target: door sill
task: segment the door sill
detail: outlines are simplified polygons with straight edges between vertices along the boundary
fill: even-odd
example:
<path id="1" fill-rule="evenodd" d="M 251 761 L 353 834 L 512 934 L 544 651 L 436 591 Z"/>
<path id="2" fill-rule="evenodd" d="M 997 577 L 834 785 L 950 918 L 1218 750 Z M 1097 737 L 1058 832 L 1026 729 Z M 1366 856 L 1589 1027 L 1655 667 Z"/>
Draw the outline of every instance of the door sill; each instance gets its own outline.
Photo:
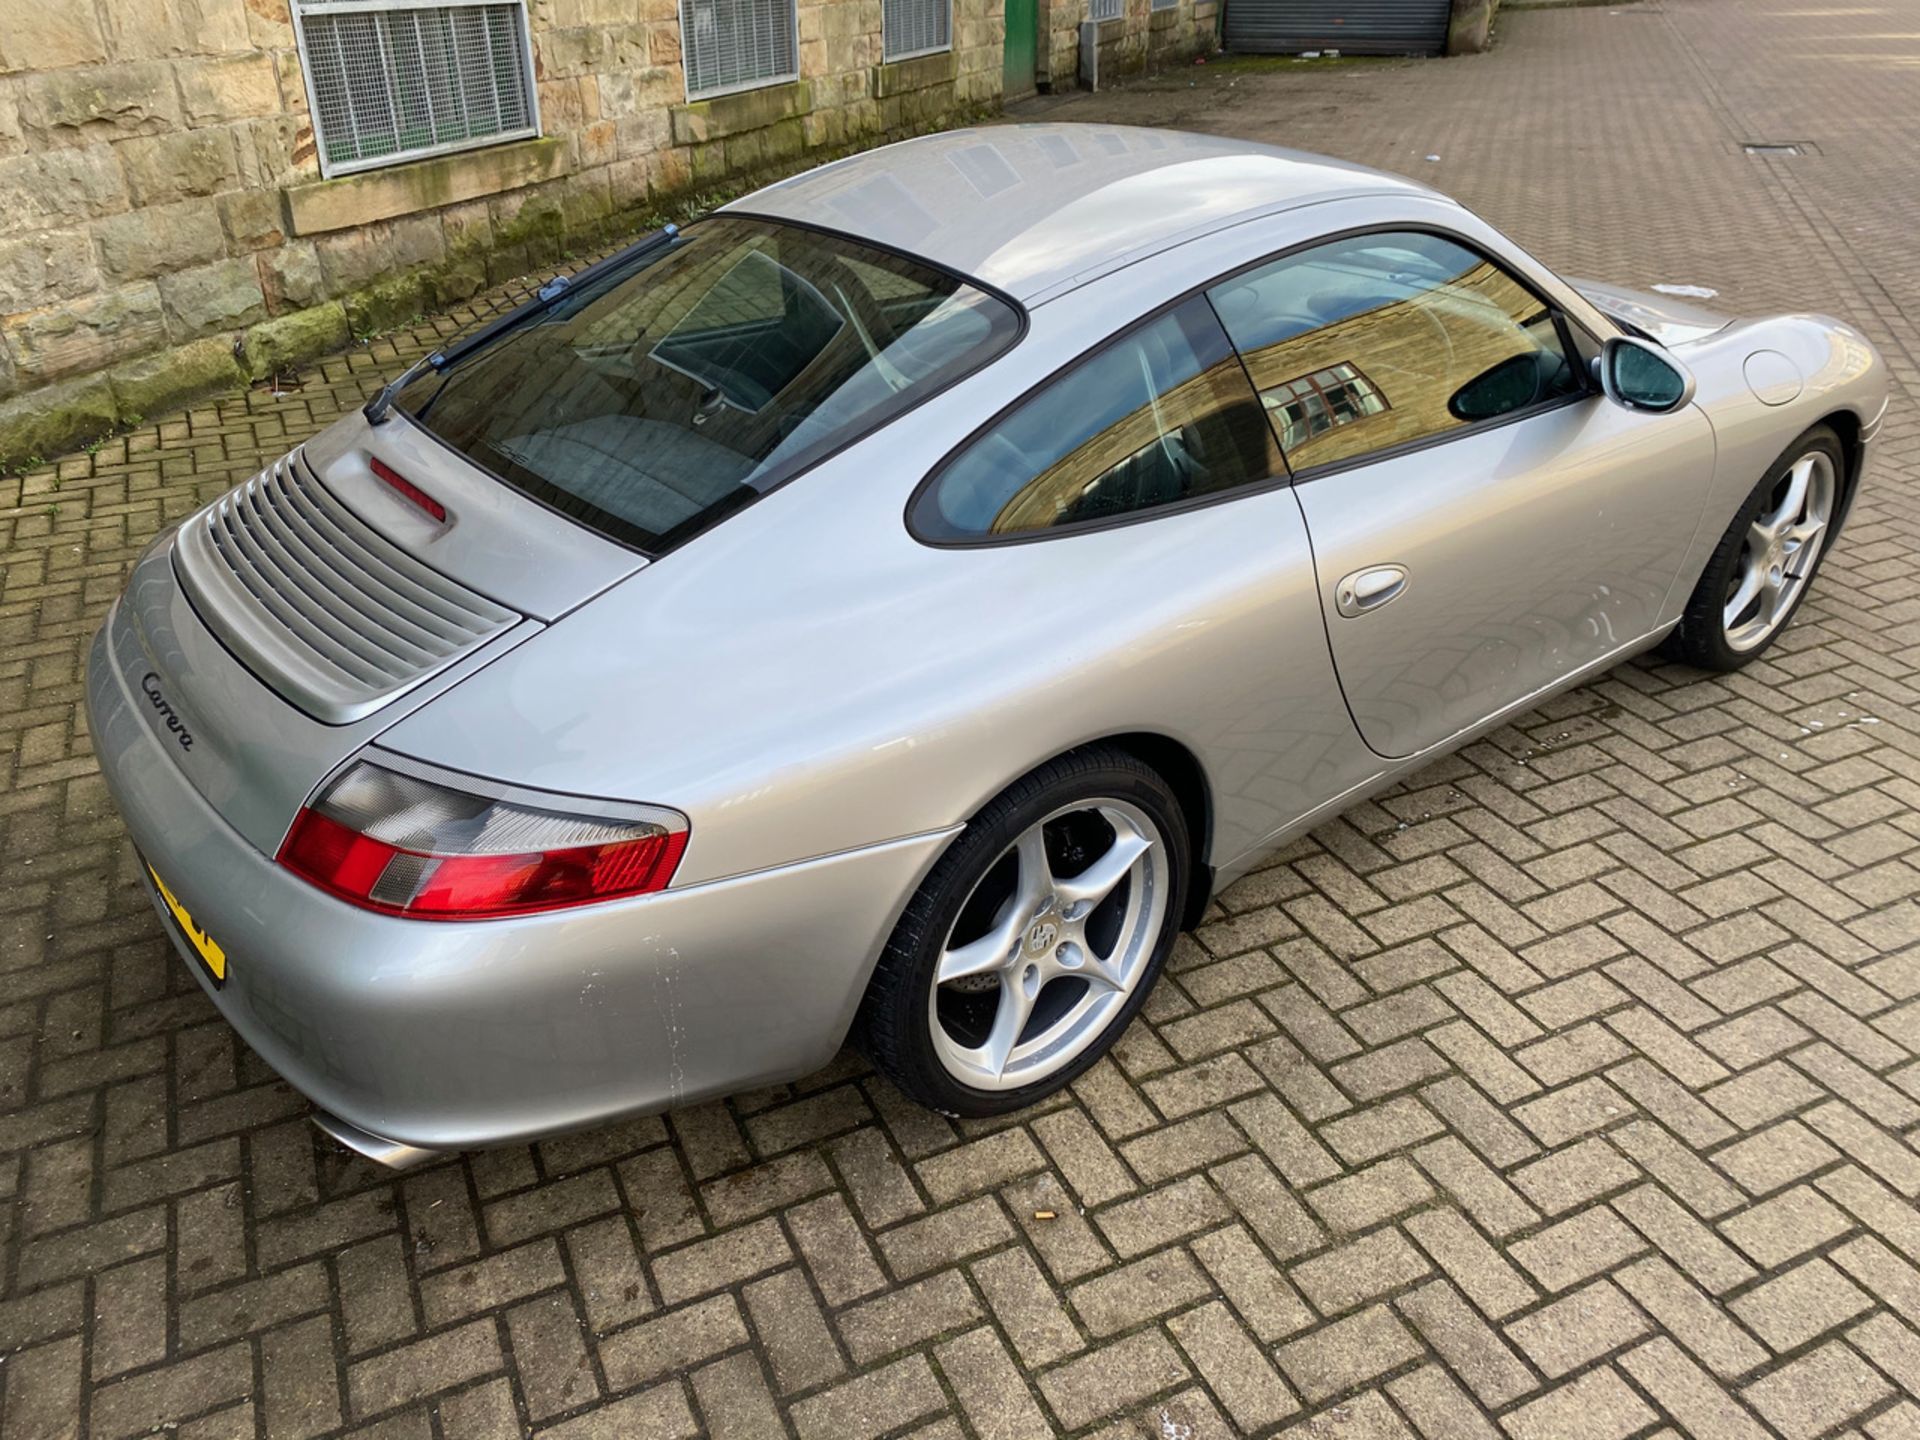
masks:
<path id="1" fill-rule="evenodd" d="M 1661 626 L 1545 686 L 1540 687 L 1490 715 L 1418 751 L 1403 757 L 1384 756 L 1367 745 L 1367 749 L 1387 763 L 1373 774 L 1270 834 L 1233 860 L 1218 867 L 1223 885 L 1251 870 L 1259 858 L 1334 817 L 1388 784 L 1485 734 L 1557 694 L 1564 693 L 1654 647 L 1674 629 L 1678 620 Z M 1355 734 L 1366 744 L 1355 725 Z"/>

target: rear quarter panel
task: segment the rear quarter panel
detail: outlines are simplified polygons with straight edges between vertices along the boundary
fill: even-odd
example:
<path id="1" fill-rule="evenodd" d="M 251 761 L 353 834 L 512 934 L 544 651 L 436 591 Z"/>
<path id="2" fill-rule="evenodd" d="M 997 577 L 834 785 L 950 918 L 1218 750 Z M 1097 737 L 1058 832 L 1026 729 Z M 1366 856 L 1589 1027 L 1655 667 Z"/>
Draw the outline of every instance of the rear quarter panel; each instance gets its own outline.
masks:
<path id="1" fill-rule="evenodd" d="M 1200 757 L 1213 795 L 1212 857 L 1231 860 L 1377 768 L 1352 729 L 1331 670 L 1302 516 L 1286 483 L 1229 501 L 1089 533 L 993 547 L 942 549 L 921 544 L 907 532 L 903 508 L 921 477 L 983 421 L 1156 298 L 1166 278 L 1126 272 L 1035 310 L 1027 338 L 1000 362 L 654 564 L 387 733 L 383 745 L 455 768 L 535 787 L 671 804 L 690 815 L 692 836 L 677 884 L 731 875 L 952 825 L 1038 762 L 1094 738 L 1138 730 L 1172 737 Z"/>

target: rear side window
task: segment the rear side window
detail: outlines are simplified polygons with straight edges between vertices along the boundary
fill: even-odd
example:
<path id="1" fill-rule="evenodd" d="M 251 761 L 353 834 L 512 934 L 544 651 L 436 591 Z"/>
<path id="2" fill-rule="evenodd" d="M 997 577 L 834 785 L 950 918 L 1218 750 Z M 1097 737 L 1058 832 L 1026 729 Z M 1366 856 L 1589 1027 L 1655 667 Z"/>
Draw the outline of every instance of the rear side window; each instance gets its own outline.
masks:
<path id="1" fill-rule="evenodd" d="M 1585 390 L 1551 309 L 1504 268 L 1465 246 L 1432 234 L 1409 232 L 1354 236 L 1291 255 L 1217 285 L 1208 294 L 1258 388 L 1294 471 L 1361 459 L 1375 452 L 1509 415 Z"/>
<path id="2" fill-rule="evenodd" d="M 425 375 L 399 396 L 399 405 L 418 423 L 504 481 L 602 534 L 654 554 L 666 550 L 999 354 L 1020 334 L 1020 315 L 1008 303 L 941 270 L 852 240 L 759 219 L 720 216 L 691 226 L 671 243 L 572 291 L 548 310 L 441 375 Z"/>
<path id="3" fill-rule="evenodd" d="M 1203 298 L 1194 298 L 1089 355 L 1002 417 L 948 462 L 919 494 L 912 511 L 913 529 L 934 543 L 994 539 L 1117 520 L 1269 480 L 1283 469 L 1258 400 L 1221 327 Z"/>

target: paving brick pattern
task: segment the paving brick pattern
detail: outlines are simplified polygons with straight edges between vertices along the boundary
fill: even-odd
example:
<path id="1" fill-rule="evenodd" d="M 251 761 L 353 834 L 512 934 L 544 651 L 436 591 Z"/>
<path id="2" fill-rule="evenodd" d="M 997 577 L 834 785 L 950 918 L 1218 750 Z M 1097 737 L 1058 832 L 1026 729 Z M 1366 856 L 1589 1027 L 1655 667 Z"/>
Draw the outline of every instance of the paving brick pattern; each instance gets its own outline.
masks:
<path id="1" fill-rule="evenodd" d="M 1196 70 L 1130 92 L 1053 104 L 1059 116 L 1166 119 L 1297 143 L 1432 176 L 1571 272 L 1714 285 L 1738 305 L 1815 305 L 1854 317 L 1883 343 L 1904 387 L 1871 484 L 1802 619 L 1766 660 L 1727 680 L 1639 664 L 1554 703 L 1328 826 L 1222 896 L 1117 1051 L 1056 1103 L 999 1124 L 956 1124 L 908 1105 L 852 1056 L 797 1085 L 394 1177 L 341 1154 L 310 1130 L 302 1101 L 233 1040 L 172 954 L 141 893 L 76 712 L 83 645 L 144 538 L 334 416 L 431 339 L 434 327 L 311 370 L 291 388 L 189 413 L 0 487 L 0 758 L 0 1215 L 0 1437 L 490 1437 L 1150 1435 L 1167 1440 L 1262 1434 L 1600 1440 L 1643 1434 L 1884 1440 L 1920 1435 L 1920 658 L 1913 220 L 1913 157 L 1920 152 L 1920 7 L 1672 0 L 1508 15 L 1495 53 L 1442 65 Z M 1750 139 L 1817 142 L 1796 161 L 1744 156 Z"/>

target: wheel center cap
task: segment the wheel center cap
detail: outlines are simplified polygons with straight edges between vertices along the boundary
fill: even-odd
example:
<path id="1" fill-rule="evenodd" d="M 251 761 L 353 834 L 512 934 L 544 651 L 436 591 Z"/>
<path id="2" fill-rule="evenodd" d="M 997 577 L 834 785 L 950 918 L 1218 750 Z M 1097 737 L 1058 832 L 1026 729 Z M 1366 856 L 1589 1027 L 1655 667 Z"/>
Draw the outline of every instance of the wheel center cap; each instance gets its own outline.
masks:
<path id="1" fill-rule="evenodd" d="M 1777 584 L 1784 572 L 1787 549 L 1785 541 L 1781 537 L 1775 536 L 1768 545 L 1762 562 L 1773 583 Z"/>
<path id="2" fill-rule="evenodd" d="M 1058 925 L 1051 920 L 1043 919 L 1032 926 L 1027 935 L 1026 946 L 1028 953 L 1034 955 L 1042 954 L 1052 947 L 1058 937 Z"/>

